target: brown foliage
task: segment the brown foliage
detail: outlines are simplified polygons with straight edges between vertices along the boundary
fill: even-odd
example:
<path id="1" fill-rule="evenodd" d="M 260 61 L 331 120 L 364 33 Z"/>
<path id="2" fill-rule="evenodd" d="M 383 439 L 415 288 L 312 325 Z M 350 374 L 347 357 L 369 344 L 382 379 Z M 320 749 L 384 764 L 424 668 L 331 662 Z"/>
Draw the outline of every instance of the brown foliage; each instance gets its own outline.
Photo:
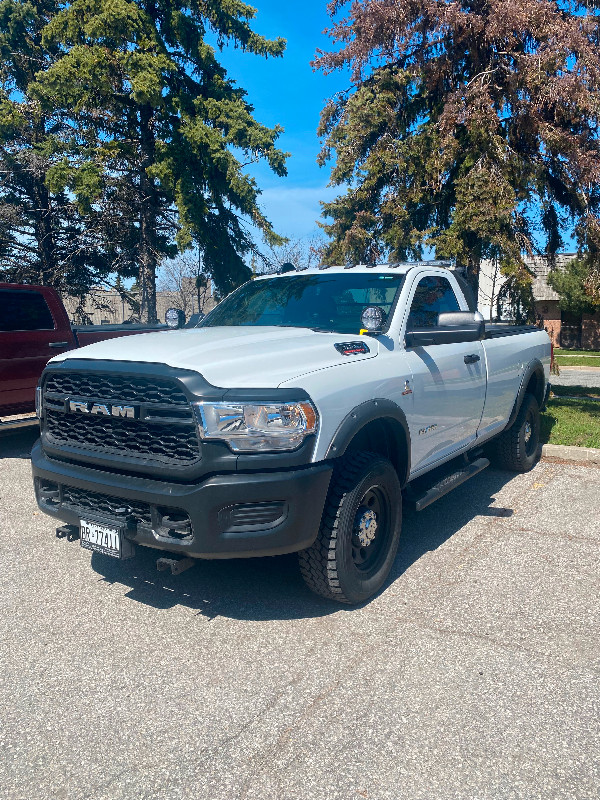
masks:
<path id="1" fill-rule="evenodd" d="M 491 256 L 513 264 L 539 245 L 540 232 L 550 255 L 560 248 L 565 227 L 574 220 L 581 249 L 600 252 L 600 149 L 598 143 L 598 119 L 600 108 L 600 22 L 594 2 L 569 4 L 545 0 L 375 0 L 334 1 L 328 6 L 334 22 L 329 32 L 336 49 L 318 53 L 314 66 L 326 72 L 349 68 L 352 84 L 325 106 L 319 130 L 325 141 L 320 160 L 335 159 L 331 183 L 348 185 L 347 192 L 323 208 L 334 221 L 323 226 L 332 239 L 327 255 L 330 260 L 382 257 L 403 258 L 420 251 L 423 245 L 435 246 L 437 255 L 453 257 L 477 274 L 480 259 Z"/>

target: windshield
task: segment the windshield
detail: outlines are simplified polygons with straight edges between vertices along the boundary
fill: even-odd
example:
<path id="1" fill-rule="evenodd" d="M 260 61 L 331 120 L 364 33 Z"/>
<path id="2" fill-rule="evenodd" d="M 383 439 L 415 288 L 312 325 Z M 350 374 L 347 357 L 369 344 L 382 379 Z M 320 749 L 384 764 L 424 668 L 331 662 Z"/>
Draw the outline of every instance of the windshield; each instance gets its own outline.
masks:
<path id="1" fill-rule="evenodd" d="M 384 327 L 403 281 L 403 275 L 352 273 L 292 275 L 250 281 L 231 294 L 206 316 L 199 327 L 236 326 L 269 326 L 306 327 L 314 330 L 358 334 L 361 328 L 361 313 L 366 306 L 378 306 L 384 312 Z"/>

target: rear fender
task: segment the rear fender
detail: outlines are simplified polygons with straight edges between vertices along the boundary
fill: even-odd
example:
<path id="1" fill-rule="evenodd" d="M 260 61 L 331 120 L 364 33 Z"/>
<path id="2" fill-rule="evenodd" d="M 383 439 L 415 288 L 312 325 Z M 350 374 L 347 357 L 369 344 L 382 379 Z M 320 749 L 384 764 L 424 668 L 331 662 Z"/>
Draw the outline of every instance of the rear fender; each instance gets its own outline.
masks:
<path id="1" fill-rule="evenodd" d="M 531 361 L 525 368 L 518 393 L 510 416 L 505 428 L 506 429 L 510 428 L 516 419 L 526 394 L 532 378 L 535 377 L 535 382 L 534 395 L 541 409 L 543 405 L 546 391 L 545 380 L 545 375 L 543 365 L 540 360 L 536 358 Z"/>

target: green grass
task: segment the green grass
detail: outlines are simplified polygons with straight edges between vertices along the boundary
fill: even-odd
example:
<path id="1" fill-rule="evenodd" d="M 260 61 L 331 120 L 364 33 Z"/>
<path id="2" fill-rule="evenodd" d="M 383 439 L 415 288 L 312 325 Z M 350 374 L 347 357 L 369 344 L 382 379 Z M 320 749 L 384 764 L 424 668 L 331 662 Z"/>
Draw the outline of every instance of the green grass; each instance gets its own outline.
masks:
<path id="1" fill-rule="evenodd" d="M 541 439 L 542 443 L 600 448 L 600 403 L 584 398 L 571 400 L 561 397 L 554 397 L 549 400 L 547 410 L 542 414 L 541 423 Z M 556 387 L 575 394 L 574 389 L 580 389 L 585 387 Z M 600 390 L 588 389 L 587 392 L 595 392 Z"/>
<path id="2" fill-rule="evenodd" d="M 600 356 L 600 351 L 588 350 L 573 350 L 560 348 L 556 348 L 554 352 L 556 356 L 559 356 L 569 354 L 575 356 Z"/>
<path id="3" fill-rule="evenodd" d="M 565 366 L 600 367 L 600 351 L 569 350 L 563 349 L 556 349 L 554 354 L 556 362 L 560 366 Z"/>
<path id="4" fill-rule="evenodd" d="M 600 367 L 600 358 L 586 358 L 582 356 L 568 357 L 562 357 L 555 353 L 555 360 L 559 367 L 572 367 L 576 366 L 585 367 Z"/>

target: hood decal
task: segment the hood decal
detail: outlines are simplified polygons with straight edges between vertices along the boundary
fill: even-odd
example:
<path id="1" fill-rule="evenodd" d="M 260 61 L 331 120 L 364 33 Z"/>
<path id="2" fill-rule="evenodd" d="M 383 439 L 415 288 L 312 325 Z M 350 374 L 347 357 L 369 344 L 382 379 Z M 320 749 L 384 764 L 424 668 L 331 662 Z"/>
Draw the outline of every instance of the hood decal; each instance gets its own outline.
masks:
<path id="1" fill-rule="evenodd" d="M 370 350 L 366 343 L 359 341 L 355 341 L 353 342 L 347 342 L 335 343 L 334 346 L 337 351 L 343 355 L 347 356 L 352 355 L 366 354 L 370 353 Z"/>

